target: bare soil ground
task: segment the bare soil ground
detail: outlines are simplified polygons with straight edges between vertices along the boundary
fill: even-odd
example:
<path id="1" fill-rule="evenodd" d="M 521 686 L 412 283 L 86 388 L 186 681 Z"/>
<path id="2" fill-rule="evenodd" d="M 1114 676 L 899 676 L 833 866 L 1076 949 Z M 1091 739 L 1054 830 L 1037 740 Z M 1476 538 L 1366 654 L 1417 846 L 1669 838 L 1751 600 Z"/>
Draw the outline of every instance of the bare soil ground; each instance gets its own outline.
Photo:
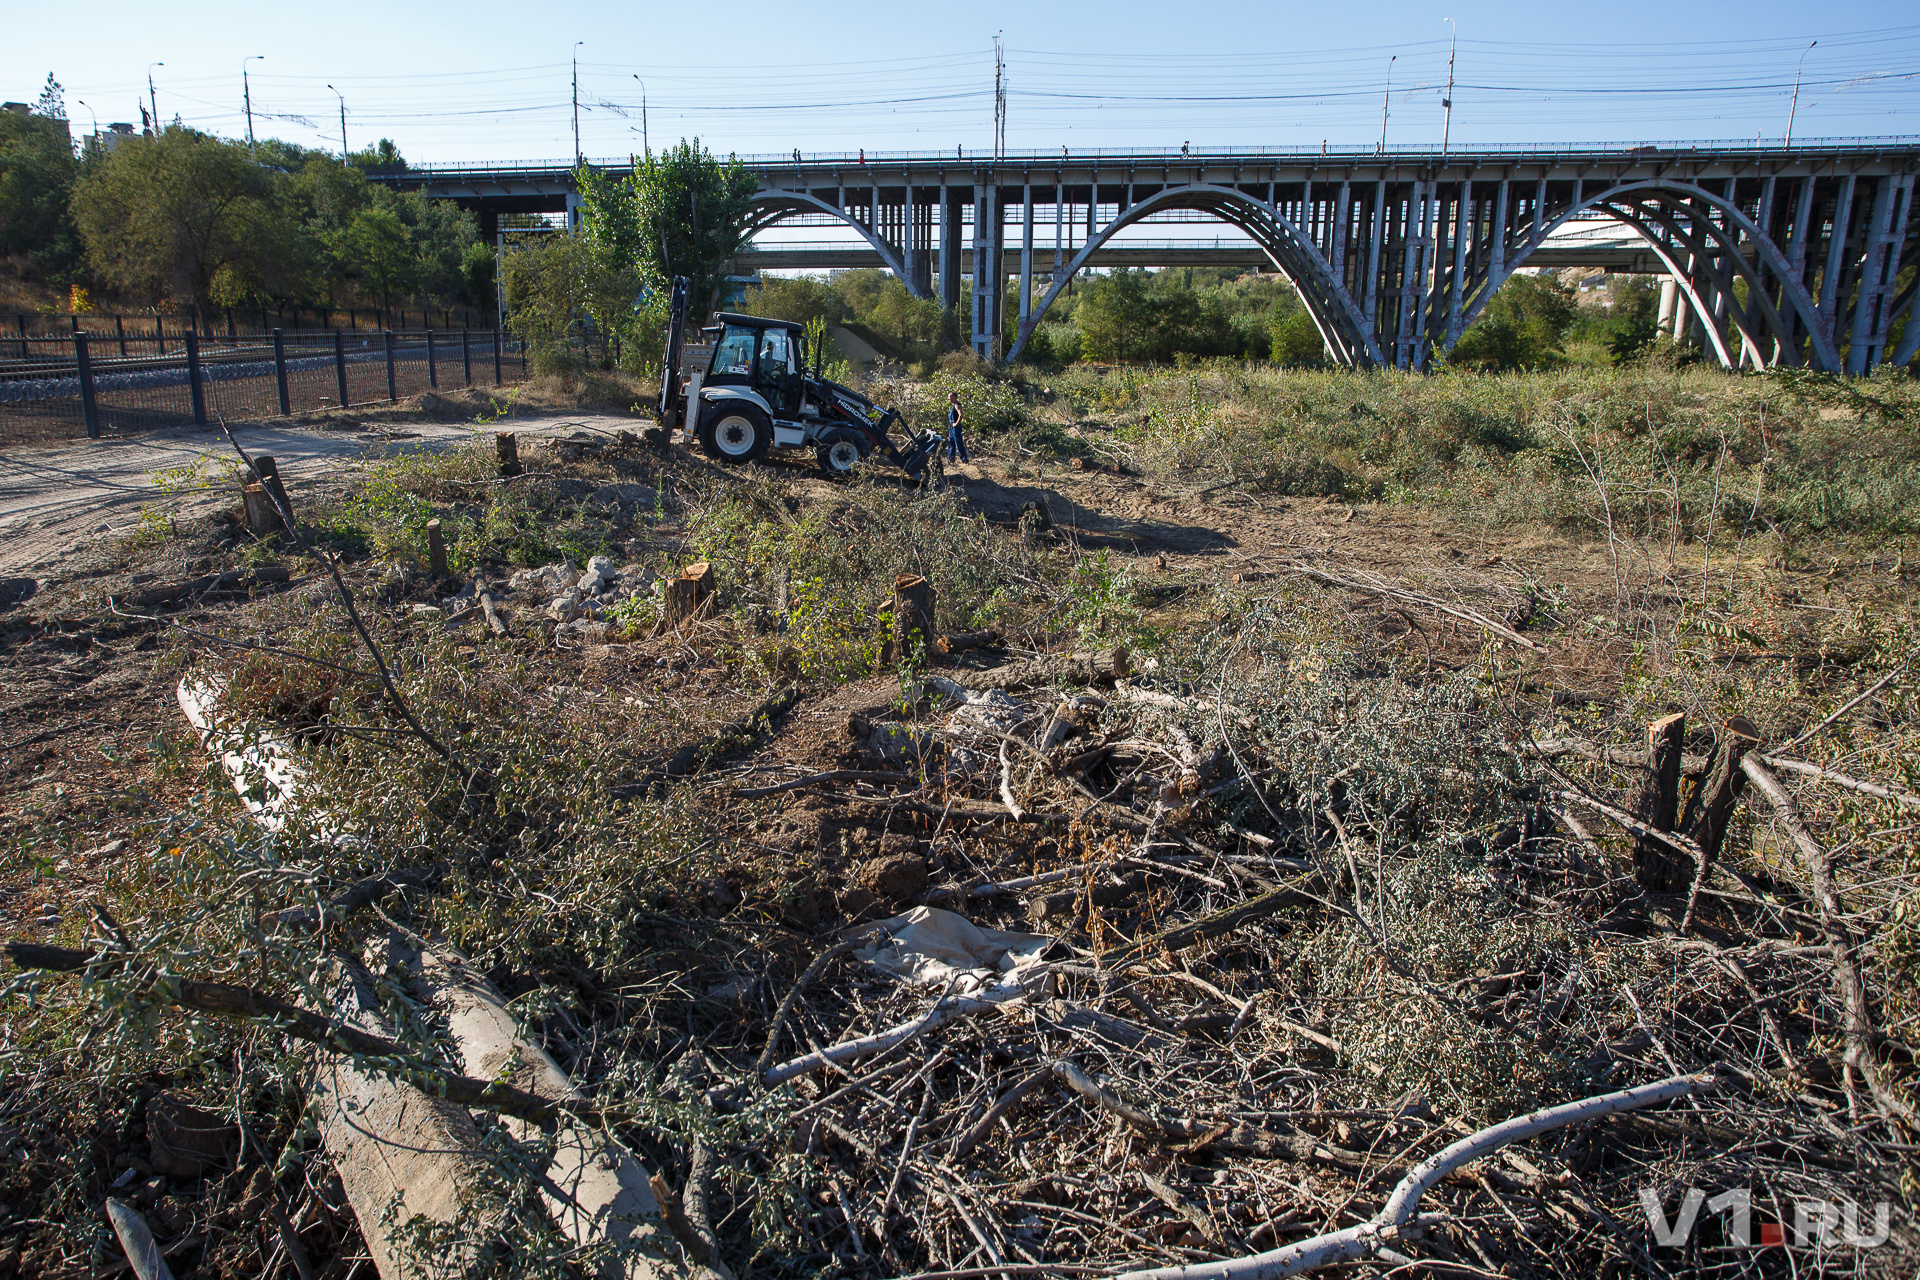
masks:
<path id="1" fill-rule="evenodd" d="M 331 609 L 332 585 L 310 572 L 272 590 L 135 605 L 142 593 L 249 563 L 234 492 L 164 493 L 151 476 L 226 454 L 222 438 L 160 436 L 6 455 L 11 482 L 0 506 L 0 937 L 75 943 L 122 859 L 154 839 L 156 811 L 205 812 L 209 760 L 182 722 L 173 691 L 202 634 L 257 634 L 292 608 Z M 1015 539 L 1043 537 L 1060 557 L 1105 557 L 1122 567 L 1151 624 L 1174 633 L 1227 627 L 1279 592 L 1333 599 L 1383 663 L 1415 663 L 1432 676 L 1479 670 L 1486 686 L 1540 708 L 1609 706 L 1649 663 L 1640 635 L 1671 630 L 1701 575 L 1667 549 L 1572 542 L 1536 528 L 1498 535 L 1420 508 L 1257 496 L 1235 487 L 994 456 L 947 471 L 965 510 Z M 743 801 L 739 787 L 878 765 L 849 732 L 849 719 L 917 721 L 933 704 L 906 705 L 891 673 L 806 685 L 765 724 L 709 752 L 688 782 L 729 856 L 663 891 L 662 922 L 651 947 L 608 969 L 565 967 L 495 975 L 510 995 L 564 983 L 587 1017 L 621 992 L 667 984 L 762 1036 L 783 983 L 843 925 L 921 903 L 960 908 L 979 923 L 1025 929 L 1045 909 L 1014 897 L 969 898 L 969 887 L 1089 860 L 1101 836 L 1073 827 L 1008 823 L 957 841 L 941 807 L 991 805 L 980 797 L 913 800 L 867 782 Z M 1422 1153 L 1462 1130 L 1457 1118 L 1412 1103 L 1397 1115 L 1321 1103 L 1292 1114 L 1297 1131 L 1341 1155 L 1273 1166 L 1249 1182 L 1206 1136 L 1171 1155 L 1121 1131 L 1075 1134 L 1049 1155 L 1010 1139 L 995 1156 L 1013 1171 L 984 1192 L 906 1179 L 913 1203 L 947 1234 L 913 1261 L 999 1260 L 960 1229 L 990 1206 L 1026 1256 L 1198 1260 L 1271 1246 L 1291 1232 L 1353 1220 L 1347 1206 L 1379 1178 L 1341 1163 L 1368 1142 Z M 663 488 L 675 474 L 739 483 L 683 449 L 600 448 L 636 421 L 617 415 L 552 414 L 484 426 L 398 412 L 237 431 L 243 446 L 275 456 L 297 506 L 335 501 L 358 484 L 365 460 L 467 443 L 473 432 L 512 427 L 542 474 L 585 491 L 627 479 Z M 479 572 L 508 602 L 520 688 L 570 690 L 564 716 L 616 716 L 621 705 L 669 703 L 688 736 L 724 726 L 758 702 L 720 652 L 745 643 L 738 623 L 725 619 L 634 641 L 536 626 L 541 594 L 508 591 L 509 567 Z M 1232 1002 L 1181 990 L 1179 972 L 1099 998 L 1093 1015 L 1062 1002 L 1008 1042 L 948 1047 L 1004 1090 L 1033 1045 L 1087 1042 L 1110 1055 L 1235 1031 L 1282 960 L 1273 940 L 1217 950 L 1192 980 Z M 1831 614 L 1912 604 L 1905 578 L 1865 562 L 1804 573 L 1755 564 L 1782 609 L 1764 650 L 1728 642 L 1723 667 L 1736 680 L 1768 662 L 1846 666 L 1850 655 L 1816 634 Z M 1516 1202 L 1532 1226 L 1577 1235 L 1590 1256 L 1647 1257 L 1613 1243 L 1605 1211 L 1570 1212 L 1553 1189 L 1599 1156 L 1572 1149 L 1560 1169 L 1487 1179 L 1475 1230 L 1459 1234 L 1454 1274 L 1490 1274 L 1502 1247 L 1543 1275 L 1555 1269 L 1505 1233 Z M 145 1199 L 183 1274 L 254 1275 L 270 1244 L 194 1251 L 193 1241 L 246 1234 L 235 1215 L 266 1193 L 240 1173 L 163 1184 Z M 1080 920 L 1093 956 L 1102 937 L 1143 937 L 1198 910 L 1184 894 L 1258 895 L 1275 871 L 1154 870 L 1151 892 Z M 808 1193 L 843 1264 L 890 1275 L 893 1245 L 865 1225 L 885 1187 L 834 1191 L 830 1172 Z M 103 1188 L 130 1171 L 136 1191 L 152 1176 L 144 1101 L 169 1083 L 158 1076 L 122 1125 L 100 1130 L 92 1149 Z M 880 1138 L 831 1126 L 804 1130 L 795 1149 L 884 1174 L 883 1137 L 913 1111 L 885 1104 L 865 1112 Z M 615 529 L 631 558 L 669 567 L 692 557 L 685 520 L 665 502 Z M 359 1248 L 353 1222 L 323 1186 L 300 1230 L 334 1277 Z M 874 1009 L 796 1013 L 786 1051 L 820 1045 L 895 1006 L 854 982 L 843 999 Z M 427 583 L 384 581 L 364 562 L 350 576 L 370 607 L 394 618 L 443 596 Z M 833 506 L 842 494 L 802 459 L 764 464 L 796 507 Z M 23 1233 L 0 1245 L 0 1272 L 82 1274 Z M 1039 648 L 1032 634 L 933 664 L 954 681 Z M 1341 995 L 1324 992 L 1287 1071 L 1331 1051 Z M 1510 627 L 1540 647 L 1492 646 L 1478 618 Z M 1614 1139 L 1638 1159 L 1661 1134 L 1645 1129 Z M 1710 904 L 1708 926 L 1725 942 L 1742 926 Z M 1019 526 L 1036 501 L 1051 516 L 1051 535 Z M 636 760 L 675 745 L 659 736 L 627 744 Z M 939 1135 L 949 1152 L 961 1136 L 959 1101 Z M 1169 1050 L 1164 1071 L 1214 1070 Z M 1627 598 L 1643 626 L 1618 624 Z M 841 1071 L 824 1088 L 853 1088 Z"/>

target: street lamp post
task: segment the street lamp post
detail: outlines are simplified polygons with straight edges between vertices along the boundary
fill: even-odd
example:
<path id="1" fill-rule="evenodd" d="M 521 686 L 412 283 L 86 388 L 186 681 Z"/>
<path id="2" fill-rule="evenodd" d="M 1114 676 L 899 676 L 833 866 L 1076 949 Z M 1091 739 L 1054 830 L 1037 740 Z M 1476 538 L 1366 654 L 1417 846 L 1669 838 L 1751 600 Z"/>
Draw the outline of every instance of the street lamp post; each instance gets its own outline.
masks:
<path id="1" fill-rule="evenodd" d="M 1447 152 L 1450 140 L 1450 126 L 1454 83 L 1455 53 L 1457 46 L 1457 22 L 1450 17 L 1445 19 L 1453 27 L 1450 39 L 1448 77 L 1447 91 L 1443 101 L 1445 112 L 1443 128 L 1443 142 L 1441 152 L 1444 156 Z"/>
<path id="2" fill-rule="evenodd" d="M 76 99 L 77 104 L 87 108 L 92 122 L 91 145 L 96 148 L 100 146 L 97 115 L 91 107 L 84 100 Z"/>
<path id="3" fill-rule="evenodd" d="M 643 140 L 643 150 L 650 156 L 650 145 L 647 135 L 647 91 L 644 81 L 635 73 L 632 77 L 639 83 L 642 91 L 643 122 L 642 126 Z"/>
<path id="4" fill-rule="evenodd" d="M 347 141 L 345 117 L 344 96 L 331 84 L 325 85 L 330 91 L 334 91 L 339 101 L 339 110 L 342 141 L 342 155 L 343 165 L 349 163 L 349 153 Z"/>
<path id="5" fill-rule="evenodd" d="M 243 59 L 243 100 L 245 108 L 250 156 L 255 153 L 255 141 L 250 100 L 250 85 L 247 75 L 247 63 L 254 60 L 264 60 L 265 55 L 254 55 Z"/>
<path id="6" fill-rule="evenodd" d="M 151 117 L 151 132 L 157 137 L 161 131 L 161 124 L 157 109 L 157 97 L 154 90 L 154 84 L 151 72 L 155 66 L 165 66 L 164 62 L 155 62 L 148 65 L 147 76 L 149 83 Z"/>
<path id="7" fill-rule="evenodd" d="M 1397 55 L 1391 55 L 1389 61 L 1386 76 L 1386 84 L 1383 101 L 1382 127 L 1379 151 L 1383 153 L 1386 145 L 1387 125 L 1390 101 L 1391 83 L 1391 67 L 1397 59 Z"/>
<path id="8" fill-rule="evenodd" d="M 1797 113 L 1797 104 L 1805 58 L 1817 44 L 1817 40 L 1813 40 L 1803 52 L 1796 68 L 1796 75 L 1788 124 L 1784 143 L 1784 147 L 1790 147 L 1795 117 Z"/>

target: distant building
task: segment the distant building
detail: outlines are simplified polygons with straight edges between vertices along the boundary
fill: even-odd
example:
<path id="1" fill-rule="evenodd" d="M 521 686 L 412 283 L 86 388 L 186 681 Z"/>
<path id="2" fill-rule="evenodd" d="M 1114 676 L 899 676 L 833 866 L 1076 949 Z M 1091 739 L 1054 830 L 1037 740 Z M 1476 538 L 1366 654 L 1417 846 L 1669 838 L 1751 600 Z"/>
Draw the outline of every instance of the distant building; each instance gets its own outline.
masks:
<path id="1" fill-rule="evenodd" d="M 117 122 L 109 124 L 107 133 L 98 135 L 99 143 L 108 154 L 114 152 L 118 147 L 136 136 L 133 125 L 126 122 Z"/>
<path id="2" fill-rule="evenodd" d="M 31 114 L 31 105 L 23 102 L 6 102 L 0 104 L 0 109 L 22 116 Z"/>

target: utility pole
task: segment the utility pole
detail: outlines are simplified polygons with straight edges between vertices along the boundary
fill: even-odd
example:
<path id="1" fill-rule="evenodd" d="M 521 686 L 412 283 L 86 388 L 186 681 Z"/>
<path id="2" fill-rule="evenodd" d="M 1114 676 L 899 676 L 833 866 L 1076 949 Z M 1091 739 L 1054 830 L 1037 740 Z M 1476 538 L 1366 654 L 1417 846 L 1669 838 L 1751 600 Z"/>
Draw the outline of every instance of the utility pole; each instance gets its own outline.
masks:
<path id="1" fill-rule="evenodd" d="M 1006 115 L 1006 84 L 1002 38 L 996 33 L 994 44 L 996 64 L 995 83 L 995 123 L 994 156 L 996 167 L 1004 158 Z"/>
<path id="2" fill-rule="evenodd" d="M 243 59 L 243 97 L 247 122 L 247 131 L 250 156 L 255 155 L 255 140 L 250 100 L 250 86 L 247 75 L 247 63 L 253 60 L 264 60 L 265 55 L 254 55 Z"/>
<path id="3" fill-rule="evenodd" d="M 157 137 L 161 131 L 161 125 L 157 110 L 157 98 L 154 91 L 154 85 L 151 73 L 154 66 L 165 66 L 164 62 L 149 63 L 147 78 L 149 82 L 150 106 L 152 113 L 152 133 Z"/>
<path id="4" fill-rule="evenodd" d="M 339 102 L 340 121 L 342 144 L 342 155 L 343 165 L 348 164 L 350 154 L 347 142 L 344 101 L 344 97 L 333 85 L 329 84 L 325 86 L 330 90 L 335 92 Z"/>
<path id="5" fill-rule="evenodd" d="M 1445 112 L 1443 131 L 1443 142 L 1441 152 L 1444 156 L 1447 152 L 1450 139 L 1450 125 L 1453 102 L 1455 55 L 1457 44 L 1457 23 L 1450 17 L 1446 19 L 1452 27 L 1452 34 L 1450 40 L 1448 78 L 1447 91 L 1443 101 Z"/>
<path id="6" fill-rule="evenodd" d="M 1383 96 L 1383 108 L 1381 137 L 1378 150 L 1383 153 L 1386 145 L 1387 125 L 1389 110 L 1391 86 L 1391 68 L 1398 55 L 1390 56 L 1386 77 L 1386 87 Z"/>
<path id="7" fill-rule="evenodd" d="M 585 41 L 576 41 L 572 61 L 573 70 L 572 81 L 573 134 L 574 132 L 576 167 L 580 163 L 581 153 L 579 115 L 578 73 L 577 50 Z"/>
<path id="8" fill-rule="evenodd" d="M 1801 83 L 1801 75 L 1804 65 L 1805 56 L 1818 44 L 1816 40 L 1811 42 L 1803 52 L 1796 68 L 1796 76 L 1788 125 L 1784 142 L 1784 147 L 1790 147 L 1795 117 L 1797 113 L 1797 101 Z"/>

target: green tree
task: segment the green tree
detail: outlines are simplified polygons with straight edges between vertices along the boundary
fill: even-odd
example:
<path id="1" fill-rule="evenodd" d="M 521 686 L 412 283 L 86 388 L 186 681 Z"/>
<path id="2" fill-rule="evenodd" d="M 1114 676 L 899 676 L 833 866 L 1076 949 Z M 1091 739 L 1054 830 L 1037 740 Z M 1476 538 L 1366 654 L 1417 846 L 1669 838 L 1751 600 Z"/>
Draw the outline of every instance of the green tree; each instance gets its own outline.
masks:
<path id="1" fill-rule="evenodd" d="M 539 366 L 549 371 L 575 371 L 581 358 L 573 354 L 572 340 L 586 332 L 584 321 L 590 318 L 633 315 L 632 276 L 611 269 L 585 236 L 554 234 L 507 253 L 499 265 L 511 330 L 528 341 Z M 641 361 L 658 353 L 646 347 L 633 360 Z M 642 333 L 636 340 L 644 344 L 648 336 Z M 649 315 L 650 328 L 658 315 Z M 620 334 L 618 327 L 604 331 Z"/>
<path id="2" fill-rule="evenodd" d="M 1290 307 L 1275 306 L 1271 315 L 1269 330 L 1271 347 L 1270 358 L 1274 363 L 1290 367 L 1310 366 L 1325 363 L 1326 355 L 1325 341 L 1312 317 L 1305 307 L 1296 302 Z"/>
<path id="3" fill-rule="evenodd" d="M 1085 356 L 1096 361 L 1133 362 L 1151 359 L 1155 350 L 1154 311 L 1147 287 L 1147 272 L 1122 269 L 1089 282 L 1076 312 Z"/>
<path id="4" fill-rule="evenodd" d="M 1659 286 L 1652 276 L 1615 276 L 1608 282 L 1612 303 L 1611 313 L 1605 329 L 1606 344 L 1616 365 L 1636 359 L 1651 349 L 1659 334 L 1658 323 Z"/>
<path id="5" fill-rule="evenodd" d="M 1448 365 L 1493 370 L 1532 369 L 1556 366 L 1564 361 L 1561 344 L 1576 315 L 1575 292 L 1550 273 L 1541 275 L 1512 275 L 1488 303 L 1479 319 L 1464 333 L 1446 358 Z"/>
<path id="6" fill-rule="evenodd" d="M 42 116 L 0 112 L 0 255 L 19 262 L 39 274 L 61 278 L 77 264 L 80 255 L 78 233 L 69 214 L 69 197 L 79 169 L 63 124 Z"/>
<path id="7" fill-rule="evenodd" d="M 701 319 L 711 310 L 727 267 L 747 242 L 751 200 L 758 183 L 735 156 L 722 161 L 705 149 L 697 138 L 646 158 L 627 182 L 637 203 L 636 213 L 647 258 L 642 273 L 645 282 L 657 288 L 677 275 L 687 277 L 692 311 Z"/>
<path id="8" fill-rule="evenodd" d="M 383 137 L 374 146 L 349 154 L 349 161 L 352 166 L 367 174 L 380 174 L 404 172 L 409 166 L 394 142 Z"/>
<path id="9" fill-rule="evenodd" d="M 234 301 L 242 291 L 271 289 L 280 281 L 291 255 L 294 228 L 276 204 L 272 173 L 252 161 L 245 147 L 176 125 L 156 137 L 123 144 L 80 178 L 73 193 L 72 209 L 94 270 L 109 284 L 158 299 L 171 298 L 205 312 L 216 303 L 216 285 L 223 300 Z"/>
<path id="10" fill-rule="evenodd" d="M 379 300 L 383 309 L 390 308 L 394 296 L 412 293 L 418 281 L 418 263 L 413 238 L 405 222 L 391 208 L 367 208 L 357 211 L 347 225 L 330 238 L 329 246 L 338 260 L 357 273 Z"/>

